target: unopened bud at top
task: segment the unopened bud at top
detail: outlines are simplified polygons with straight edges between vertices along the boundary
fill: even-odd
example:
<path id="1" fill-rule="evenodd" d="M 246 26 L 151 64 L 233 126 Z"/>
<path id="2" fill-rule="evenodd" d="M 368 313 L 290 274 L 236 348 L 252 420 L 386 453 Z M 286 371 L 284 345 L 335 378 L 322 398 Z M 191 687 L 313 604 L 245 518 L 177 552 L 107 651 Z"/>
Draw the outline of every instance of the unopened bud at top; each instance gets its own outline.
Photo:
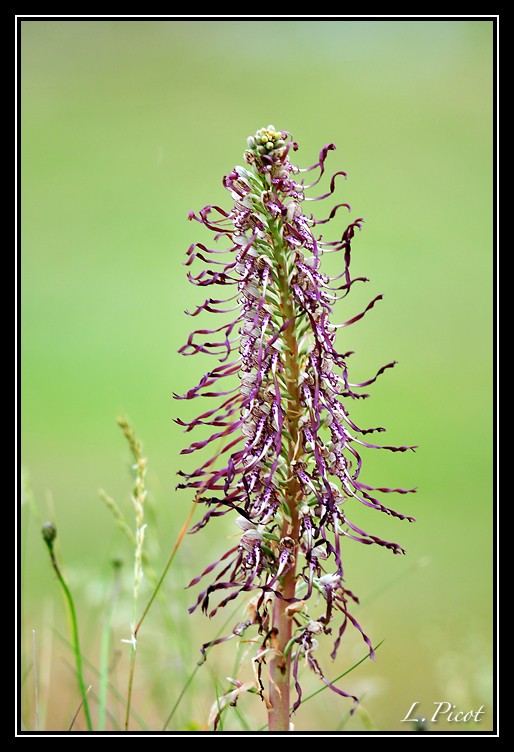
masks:
<path id="1" fill-rule="evenodd" d="M 52 545 L 57 535 L 57 531 L 55 525 L 51 522 L 45 522 L 42 528 L 42 535 L 45 542 L 50 546 Z"/>
<path id="2" fill-rule="evenodd" d="M 279 151 L 285 144 L 286 134 L 281 131 L 277 131 L 273 125 L 268 125 L 268 127 L 259 129 L 254 136 L 250 136 L 247 141 L 250 152 L 257 157 L 267 154 L 272 154 L 272 156 L 281 156 Z"/>

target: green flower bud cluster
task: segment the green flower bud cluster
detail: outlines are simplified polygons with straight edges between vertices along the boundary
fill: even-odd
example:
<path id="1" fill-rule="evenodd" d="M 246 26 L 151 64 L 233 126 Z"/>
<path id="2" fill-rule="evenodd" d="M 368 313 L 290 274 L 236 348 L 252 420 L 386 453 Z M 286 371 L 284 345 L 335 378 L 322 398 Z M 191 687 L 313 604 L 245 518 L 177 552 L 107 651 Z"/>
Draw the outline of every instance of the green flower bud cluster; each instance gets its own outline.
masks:
<path id="1" fill-rule="evenodd" d="M 247 139 L 249 150 L 254 156 L 258 157 L 267 154 L 271 154 L 284 147 L 286 143 L 285 138 L 285 134 L 281 131 L 277 131 L 273 125 L 268 125 L 268 127 L 259 129 L 254 136 L 251 136 Z"/>

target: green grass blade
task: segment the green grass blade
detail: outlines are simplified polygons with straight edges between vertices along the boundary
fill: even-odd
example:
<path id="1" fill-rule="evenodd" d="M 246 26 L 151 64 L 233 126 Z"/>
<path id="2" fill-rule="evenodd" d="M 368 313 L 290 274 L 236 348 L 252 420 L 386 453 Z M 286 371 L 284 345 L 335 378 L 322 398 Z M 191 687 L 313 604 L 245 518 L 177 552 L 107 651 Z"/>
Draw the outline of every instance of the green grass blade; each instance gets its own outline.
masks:
<path id="1" fill-rule="evenodd" d="M 197 664 L 187 679 L 162 728 L 163 731 L 166 731 L 187 690 L 191 684 L 199 669 L 205 663 L 204 662 Z M 237 606 L 231 613 L 223 623 L 214 637 L 214 641 L 222 634 L 228 625 L 235 617 L 241 606 Z M 206 654 L 207 655 L 211 648 L 206 648 Z"/>
<path id="2" fill-rule="evenodd" d="M 347 675 L 356 668 L 369 658 L 369 652 L 360 659 L 348 669 L 330 682 L 334 684 L 342 678 Z M 326 689 L 328 689 L 328 685 L 324 685 L 309 695 L 302 699 L 302 705 L 306 702 L 314 697 Z M 383 644 L 384 640 L 381 640 L 374 648 L 375 652 Z"/>
<path id="3" fill-rule="evenodd" d="M 237 705 L 232 707 L 234 708 L 233 709 L 244 731 L 251 731 L 251 728 L 246 719 L 244 715 L 241 711 Z"/>
<path id="4" fill-rule="evenodd" d="M 99 732 L 105 730 L 109 676 L 109 662 L 112 631 L 112 618 L 116 601 L 120 590 L 119 574 L 120 562 L 113 560 L 114 578 L 112 592 L 107 594 L 101 638 L 100 649 L 99 686 L 98 697 L 98 719 L 97 724 Z"/>
<path id="5" fill-rule="evenodd" d="M 122 705 L 125 705 L 125 698 L 121 692 L 109 680 L 108 687 L 110 692 L 114 699 Z M 131 708 L 131 716 L 138 724 L 143 731 L 147 731 L 149 730 L 148 726 L 142 717 L 137 712 L 134 708 Z M 87 667 L 96 677 L 100 678 L 100 670 L 90 661 L 83 655 L 83 662 Z M 70 649 L 73 647 L 70 641 L 56 629 L 52 629 L 57 638 Z M 92 697 L 96 696 L 92 691 L 91 693 Z"/>
<path id="6" fill-rule="evenodd" d="M 108 673 L 109 655 L 111 631 L 110 619 L 106 618 L 102 629 L 100 649 L 100 676 L 98 698 L 98 715 L 97 726 L 99 731 L 105 731 L 105 726 L 108 686 Z"/>

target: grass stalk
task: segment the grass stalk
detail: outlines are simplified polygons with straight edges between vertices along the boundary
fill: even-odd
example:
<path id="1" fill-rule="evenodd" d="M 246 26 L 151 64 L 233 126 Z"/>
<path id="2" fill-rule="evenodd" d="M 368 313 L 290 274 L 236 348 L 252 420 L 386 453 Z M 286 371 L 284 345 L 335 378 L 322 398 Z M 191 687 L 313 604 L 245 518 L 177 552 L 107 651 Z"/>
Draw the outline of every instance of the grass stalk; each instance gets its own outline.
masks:
<path id="1" fill-rule="evenodd" d="M 147 467 L 147 459 L 143 456 L 142 449 L 133 429 L 124 417 L 119 417 L 117 422 L 127 441 L 135 462 L 134 468 L 135 472 L 135 479 L 132 497 L 136 520 L 134 566 L 132 634 L 130 639 L 125 641 L 131 645 L 128 687 L 125 714 L 125 731 L 129 730 L 130 711 L 133 687 L 136 659 L 137 637 L 137 631 L 135 627 L 139 592 L 143 577 L 143 548 L 145 531 L 144 516 L 144 505 L 147 494 L 145 486 L 145 478 Z"/>
<path id="2" fill-rule="evenodd" d="M 111 694 L 120 705 L 124 703 L 125 699 L 121 692 L 115 687 L 111 680 L 109 680 L 108 687 Z M 149 731 L 148 727 L 143 718 L 131 707 L 131 716 L 139 725 L 143 731 Z M 93 663 L 83 656 L 84 665 L 100 680 L 100 671 Z M 72 647 L 70 642 L 58 630 L 54 629 L 53 632 L 60 641 L 68 647 Z M 97 697 L 93 690 L 90 693 L 93 698 Z M 66 665 L 72 669 L 71 664 L 66 663 Z"/>
<path id="3" fill-rule="evenodd" d="M 197 664 L 187 679 L 180 693 L 162 727 L 162 731 L 166 731 L 173 717 L 188 689 L 195 677 L 198 671 L 204 663 L 204 660 L 203 660 Z M 233 621 L 235 615 L 241 607 L 237 606 L 226 619 L 214 637 L 214 641 L 218 638 L 226 628 L 229 623 Z M 211 648 L 207 647 L 205 651 L 206 656 Z"/>
<path id="4" fill-rule="evenodd" d="M 119 569 L 120 563 L 114 560 L 113 565 L 115 570 L 112 594 L 107 599 L 107 603 L 101 636 L 100 651 L 100 658 L 98 704 L 98 719 L 97 723 L 99 732 L 105 730 L 106 715 L 107 709 L 107 699 L 109 680 L 109 657 L 112 633 L 112 617 L 119 592 Z"/>
<path id="5" fill-rule="evenodd" d="M 34 679 L 35 701 L 35 728 L 38 732 L 40 728 L 39 707 L 39 682 L 38 663 L 37 659 L 36 638 L 36 632 L 33 628 L 32 632 L 33 644 L 33 657 Z"/>

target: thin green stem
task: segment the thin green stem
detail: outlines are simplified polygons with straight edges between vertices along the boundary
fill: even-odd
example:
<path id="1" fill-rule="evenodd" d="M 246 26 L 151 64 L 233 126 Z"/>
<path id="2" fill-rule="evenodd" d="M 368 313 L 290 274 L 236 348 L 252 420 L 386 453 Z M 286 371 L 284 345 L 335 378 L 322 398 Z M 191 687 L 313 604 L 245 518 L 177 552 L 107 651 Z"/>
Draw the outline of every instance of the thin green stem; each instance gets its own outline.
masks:
<path id="1" fill-rule="evenodd" d="M 131 702 L 133 685 L 135 668 L 136 653 L 135 638 L 131 648 L 130 658 L 129 677 L 127 695 L 127 699 L 125 709 L 125 716 L 124 727 L 125 731 L 129 731 L 129 724 L 131 709 Z"/>
<path id="2" fill-rule="evenodd" d="M 112 726 L 112 731 L 121 731 L 119 724 L 114 714 L 106 707 L 106 717 L 110 722 Z M 94 702 L 100 703 L 101 698 L 92 689 L 89 694 Z"/>
<path id="3" fill-rule="evenodd" d="M 197 664 L 195 668 L 189 676 L 172 708 L 162 727 L 162 731 L 166 731 L 168 726 L 171 721 L 187 690 L 191 684 L 194 678 L 200 667 L 201 666 Z"/>
<path id="4" fill-rule="evenodd" d="M 369 652 L 344 672 L 338 676 L 333 680 L 329 683 L 334 684 L 348 674 L 364 662 L 369 656 Z M 302 699 L 302 704 L 303 704 L 317 695 L 328 688 L 328 686 L 324 685 L 309 695 Z M 375 652 L 383 644 L 384 640 L 381 640 L 374 648 Z"/>
<path id="5" fill-rule="evenodd" d="M 196 498 L 192 505 L 187 518 L 179 534 L 163 571 L 145 608 L 134 631 L 134 637 L 137 637 L 138 632 L 158 592 L 167 575 L 169 569 L 172 563 L 191 521 L 196 505 Z"/>
<path id="6" fill-rule="evenodd" d="M 121 692 L 117 689 L 111 681 L 109 681 L 109 690 L 116 701 L 121 705 L 125 699 Z M 131 714 L 133 718 L 139 725 L 142 730 L 147 731 L 148 727 L 144 720 L 137 712 L 134 708 L 131 708 Z M 84 664 L 99 680 L 101 675 L 99 669 L 90 661 L 84 655 L 83 658 Z M 64 644 L 69 647 L 71 647 L 71 643 L 58 630 L 54 629 L 53 631 L 56 637 Z M 92 690 L 91 695 L 94 699 L 96 695 Z M 74 667 L 67 663 L 71 671 Z"/>
<path id="7" fill-rule="evenodd" d="M 213 678 L 215 694 L 216 698 L 216 702 L 218 710 L 218 716 L 219 718 L 216 730 L 223 732 L 224 728 L 223 717 L 223 709 L 220 703 L 219 685 L 216 674 L 211 669 L 212 677 Z"/>
<path id="8" fill-rule="evenodd" d="M 189 525 L 194 512 L 196 500 L 192 506 L 168 559 L 162 574 L 158 581 L 146 606 L 133 632 L 132 639 L 127 697 L 125 719 L 125 730 L 128 731 L 130 715 L 131 702 L 136 659 L 137 636 L 140 628 L 153 603 L 166 576 Z"/>
<path id="9" fill-rule="evenodd" d="M 234 711 L 244 731 L 251 731 L 251 728 L 247 721 L 245 717 L 237 706 L 234 706 Z"/>
<path id="10" fill-rule="evenodd" d="M 138 632 L 149 611 L 162 584 L 166 578 L 168 571 L 172 564 L 179 547 L 186 533 L 194 513 L 196 504 L 196 500 L 195 498 L 184 523 L 166 563 L 166 565 L 150 597 L 150 599 L 146 605 L 134 631 L 134 637 L 137 637 Z"/>
<path id="11" fill-rule="evenodd" d="M 80 648 L 78 622 L 73 597 L 56 561 L 53 542 L 54 542 L 56 533 L 54 527 L 47 524 L 43 529 L 43 536 L 48 548 L 52 565 L 62 588 L 69 611 L 71 628 L 71 641 L 73 646 L 77 677 L 88 730 L 93 732 L 93 728 L 87 694 L 87 688 L 84 680 L 82 658 Z"/>
<path id="12" fill-rule="evenodd" d="M 112 616 L 119 592 L 119 562 L 112 562 L 115 569 L 115 576 L 112 594 L 108 595 L 104 616 L 104 622 L 101 636 L 100 653 L 100 676 L 98 698 L 98 718 L 97 723 L 99 732 L 105 730 L 105 726 L 107 707 L 107 697 L 109 681 L 109 651 L 111 642 L 112 630 Z"/>
<path id="13" fill-rule="evenodd" d="M 36 731 L 40 731 L 39 704 L 39 676 L 37 656 L 36 639 L 36 633 L 34 629 L 32 630 L 33 644 L 33 656 L 34 678 L 35 700 L 35 727 Z"/>
<path id="14" fill-rule="evenodd" d="M 75 723 L 82 707 L 84 703 L 82 699 L 73 717 L 69 727 L 68 732 L 72 730 Z M 91 689 L 91 685 L 90 684 L 86 691 L 89 693 L 90 689 Z"/>
<path id="15" fill-rule="evenodd" d="M 120 417 L 116 420 L 128 443 L 135 462 L 135 479 L 132 497 L 136 521 L 135 545 L 132 634 L 130 640 L 131 650 L 125 718 L 125 730 L 128 731 L 129 725 L 132 693 L 134 677 L 137 641 L 134 626 L 137 617 L 138 597 L 143 575 L 143 549 L 145 529 L 144 518 L 144 507 L 147 494 L 145 486 L 145 478 L 147 467 L 147 459 L 143 455 L 141 445 L 137 438 L 133 429 L 125 417 Z"/>

